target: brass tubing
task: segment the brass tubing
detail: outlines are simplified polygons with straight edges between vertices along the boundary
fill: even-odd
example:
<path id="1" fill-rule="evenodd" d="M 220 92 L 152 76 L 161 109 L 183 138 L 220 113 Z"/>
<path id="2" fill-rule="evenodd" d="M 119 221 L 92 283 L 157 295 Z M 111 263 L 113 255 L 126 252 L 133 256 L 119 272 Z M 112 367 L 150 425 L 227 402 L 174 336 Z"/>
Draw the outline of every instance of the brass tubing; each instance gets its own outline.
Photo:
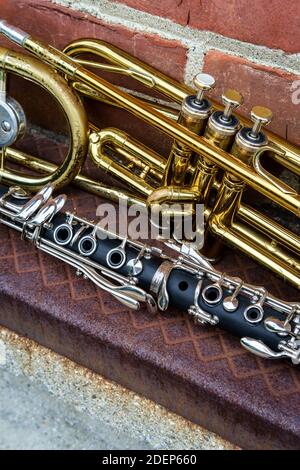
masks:
<path id="1" fill-rule="evenodd" d="M 89 87 L 79 82 L 73 82 L 70 84 L 75 91 L 88 98 L 99 101 L 103 103 L 108 104 L 115 107 L 120 108 L 119 103 L 112 101 L 107 98 L 102 94 L 97 92 Z M 162 114 L 170 118 L 170 119 L 177 120 L 179 115 L 179 111 L 173 107 L 166 104 L 162 104 L 154 101 L 149 98 L 143 96 L 138 99 L 149 104 L 153 108 L 157 110 Z M 129 94 L 134 94 L 134 91 L 126 89 Z"/>
<path id="2" fill-rule="evenodd" d="M 241 250 L 249 256 L 284 278 L 289 280 L 295 286 L 300 287 L 300 266 L 299 261 L 278 244 L 270 238 L 270 235 L 255 231 L 247 223 L 235 222 L 235 217 L 238 212 L 242 195 L 245 185 L 243 182 L 232 179 L 231 175 L 226 174 L 223 178 L 218 194 L 218 199 L 208 219 L 209 232 L 219 239 L 224 241 L 230 245 Z M 204 246 L 204 255 L 209 256 L 213 246 Z M 274 224 L 269 223 L 273 226 L 274 230 Z"/>
<path id="3" fill-rule="evenodd" d="M 229 245 L 242 251 L 251 258 L 276 273 L 299 289 L 300 287 L 300 272 L 293 268 L 293 258 L 289 255 L 287 255 L 282 252 L 277 251 L 277 257 L 274 253 L 273 246 L 270 246 L 266 240 L 261 237 L 257 237 L 257 234 L 250 235 L 251 229 L 244 228 L 234 223 L 232 227 L 226 227 L 214 218 L 210 218 L 210 228 L 215 235 L 219 237 Z M 286 263 L 287 258 L 292 263 Z M 296 266 L 298 263 L 295 260 Z"/>
<path id="4" fill-rule="evenodd" d="M 1 177 L 3 182 L 7 184 L 18 184 L 28 188 L 33 191 L 38 190 L 51 181 L 58 188 L 70 183 L 79 172 L 82 167 L 85 160 L 87 149 L 88 124 L 85 111 L 80 101 L 63 79 L 50 67 L 38 60 L 10 50 L 0 47 L 0 59 L 1 67 L 5 70 L 20 76 L 37 84 L 50 93 L 55 99 L 64 111 L 69 126 L 70 140 L 69 150 L 64 162 L 51 173 L 45 176 L 30 176 L 7 170 L 5 168 L 1 169 Z"/>
<path id="5" fill-rule="evenodd" d="M 160 172 L 149 166 L 140 159 L 139 159 L 133 155 L 127 150 L 123 148 L 116 146 L 115 148 L 112 144 L 107 144 L 103 149 L 104 155 L 106 150 L 110 150 L 109 157 L 112 153 L 117 155 L 120 159 L 122 156 L 122 161 L 118 162 L 122 166 L 132 171 L 139 170 L 139 175 L 141 179 L 150 179 L 150 184 L 154 183 L 154 188 L 160 183 L 162 179 L 162 175 Z M 98 155 L 101 156 L 102 152 Z"/>
<path id="6" fill-rule="evenodd" d="M 154 191 L 148 196 L 147 203 L 151 209 L 154 206 L 164 203 L 170 203 L 179 202 L 183 203 L 185 202 L 194 203 L 195 199 L 199 199 L 199 193 L 190 190 L 189 188 L 173 186 L 164 186 L 166 187 L 161 187 Z"/>
<path id="7" fill-rule="evenodd" d="M 149 177 L 154 180 L 153 181 L 156 186 L 162 179 L 162 173 L 146 164 L 140 159 L 132 154 L 127 150 L 123 148 L 109 144 L 103 148 L 103 152 L 108 149 L 119 157 L 124 157 L 124 161 L 120 162 L 121 166 L 124 166 L 133 171 L 136 169 L 140 170 L 140 174 L 139 174 L 142 179 Z"/>
<path id="8" fill-rule="evenodd" d="M 92 53 L 101 57 L 125 69 L 133 70 L 137 72 L 135 77 L 138 81 L 138 72 L 141 77 L 150 77 L 149 83 L 148 87 L 154 89 L 168 97 L 174 101 L 181 104 L 184 98 L 189 94 L 190 88 L 183 84 L 179 83 L 175 80 L 158 71 L 154 68 L 129 54 L 115 46 L 100 40 L 95 39 L 81 39 L 71 43 L 62 51 L 69 56 L 77 58 L 80 54 Z M 145 82 L 142 78 L 140 81 L 145 85 Z"/>
<path id="9" fill-rule="evenodd" d="M 101 155 L 103 152 L 103 147 L 107 144 L 111 144 L 113 147 L 127 150 L 131 155 L 137 159 L 139 159 L 145 164 L 155 169 L 162 174 L 164 170 L 166 165 L 166 161 L 158 154 L 144 145 L 139 142 L 127 134 L 127 133 L 114 128 L 105 128 L 100 131 L 95 138 L 99 138 L 99 148 Z"/>
<path id="10" fill-rule="evenodd" d="M 223 170 L 231 173 L 244 181 L 259 192 L 272 199 L 287 209 L 299 216 L 300 214 L 300 196 L 282 192 L 281 190 L 259 175 L 251 168 L 229 153 L 216 148 L 203 137 L 195 136 L 194 134 L 175 122 L 162 115 L 148 105 L 120 90 L 116 87 L 93 73 L 76 64 L 73 60 L 61 52 L 30 37 L 24 41 L 24 48 L 48 63 L 57 69 L 73 78 L 77 79 L 97 90 L 99 90 L 111 99 L 117 102 L 121 101 L 123 107 L 133 114 L 141 119 L 166 133 L 166 134 L 182 143 L 190 146 L 192 150 L 215 163 Z"/>
<path id="11" fill-rule="evenodd" d="M 273 238 L 283 245 L 285 245 L 291 250 L 295 252 L 300 254 L 300 237 L 299 237 L 289 230 L 283 227 L 279 224 L 266 215 L 261 213 L 253 208 L 245 204 L 241 203 L 238 209 L 236 214 L 238 218 L 242 221 L 250 223 L 254 227 L 261 231 L 267 235 L 271 238 Z M 214 181 L 213 187 L 218 193 L 221 187 L 221 183 Z M 211 213 L 211 209 L 206 207 L 205 219 L 207 222 Z"/>
<path id="12" fill-rule="evenodd" d="M 283 227 L 268 217 L 252 208 L 245 205 L 241 204 L 237 212 L 237 217 L 241 220 L 262 232 L 266 235 L 275 240 L 279 243 L 286 246 L 291 250 L 295 252 L 300 255 L 300 237 L 299 237 L 289 230 Z"/>
<path id="13" fill-rule="evenodd" d="M 90 137 L 90 143 L 89 152 L 91 159 L 96 166 L 121 181 L 129 187 L 134 189 L 144 196 L 147 197 L 153 192 L 153 187 L 145 181 L 131 171 L 122 166 L 118 163 L 113 161 L 111 158 L 103 154 L 99 154 L 98 151 L 100 137 L 98 133 L 93 133 Z"/>
<path id="14" fill-rule="evenodd" d="M 107 186 L 82 174 L 77 175 L 72 183 L 81 189 L 82 189 L 103 198 L 111 200 L 118 203 L 121 200 L 126 200 L 129 205 L 138 205 L 146 209 L 146 205 L 145 200 L 141 199 L 134 195 L 122 189 Z M 39 173 L 48 173 L 56 169 L 57 165 L 34 156 L 32 156 L 18 150 L 11 148 L 6 148 L 6 156 L 7 160 L 24 166 Z M 175 209 L 170 208 L 169 210 L 164 210 L 164 216 L 169 217 L 179 216 Z M 186 207 L 184 212 L 180 210 L 180 216 L 190 216 L 192 208 Z"/>
<path id="15" fill-rule="evenodd" d="M 153 88 L 178 103 L 181 103 L 187 96 L 195 93 L 194 89 L 184 84 L 182 84 L 168 77 L 142 61 L 137 59 L 124 51 L 104 41 L 91 39 L 82 39 L 72 42 L 63 51 L 71 57 L 78 57 L 78 55 L 91 52 L 107 60 L 124 68 L 134 69 L 143 74 L 151 76 L 154 84 Z M 283 165 L 288 167 L 299 175 L 300 163 L 300 152 L 298 147 L 288 142 L 283 138 L 267 130 L 263 132 L 267 135 L 269 141 L 280 147 L 285 153 L 285 157 L 277 156 L 274 158 Z M 243 127 L 252 127 L 251 120 L 239 115 L 239 120 Z M 215 100 L 211 98 L 214 110 L 223 110 L 222 106 Z"/>
<path id="16" fill-rule="evenodd" d="M 163 178 L 163 182 L 164 186 L 173 185 L 179 186 L 180 185 L 185 185 L 187 178 L 187 174 L 192 164 L 193 153 L 188 145 L 183 145 L 175 140 L 173 143 L 168 159 L 165 166 L 165 170 Z M 183 109 L 182 109 L 177 121 L 177 123 L 188 129 L 196 135 L 202 135 L 207 121 L 207 119 L 200 119 L 186 114 Z"/>
<path id="17" fill-rule="evenodd" d="M 292 253 L 288 253 L 286 249 L 272 240 L 270 240 L 268 236 L 262 236 L 264 235 L 257 236 L 257 232 L 253 230 L 248 224 L 237 224 L 233 223 L 232 230 L 250 244 L 254 245 L 256 250 L 263 250 L 265 254 L 266 252 L 268 257 L 272 256 L 275 261 L 280 265 L 282 264 L 286 266 L 288 270 L 293 269 L 298 278 L 298 284 L 300 287 L 300 259 L 293 256 Z"/>
<path id="18" fill-rule="evenodd" d="M 98 62 L 96 62 L 89 60 L 74 58 L 75 61 L 81 65 L 102 70 L 107 72 L 121 74 L 135 79 L 141 82 L 146 86 L 151 88 L 153 85 L 153 80 L 151 76 L 140 73 L 133 69 L 128 69 L 107 64 L 103 64 Z"/>
<path id="19" fill-rule="evenodd" d="M 251 168 L 247 165 L 243 163 L 237 158 L 228 153 L 216 148 L 205 138 L 196 136 L 191 132 L 175 122 L 171 121 L 167 118 L 135 98 L 117 89 L 109 83 L 91 73 L 81 69 L 76 71 L 76 75 L 83 81 L 90 84 L 95 87 L 101 87 L 102 91 L 112 99 L 117 101 L 121 100 L 125 108 L 151 125 L 163 131 L 171 137 L 191 147 L 193 151 L 201 155 L 215 163 L 225 171 L 229 172 L 241 179 L 258 191 L 299 216 L 300 214 L 300 196 L 284 193 L 279 189 L 264 178 L 259 175 Z"/>
<path id="20" fill-rule="evenodd" d="M 138 204 L 146 207 L 145 201 L 126 191 L 120 189 L 105 185 L 94 180 L 89 177 L 79 173 L 75 178 L 73 182 L 79 188 L 106 199 L 110 199 L 115 202 L 119 202 L 120 199 L 126 199 L 129 205 Z M 25 167 L 43 174 L 52 173 L 59 167 L 53 163 L 17 150 L 10 147 L 5 149 L 5 155 L 8 161 L 25 166 Z"/>
<path id="21" fill-rule="evenodd" d="M 272 153 L 272 158 L 277 162 L 288 169 L 292 172 L 300 176 L 300 158 L 299 154 L 298 154 L 290 152 L 282 156 L 278 154 Z M 280 145 L 283 150 L 284 150 L 283 145 Z"/>
<path id="22" fill-rule="evenodd" d="M 235 226 L 234 223 L 232 229 L 229 229 L 224 239 L 231 245 L 231 240 L 235 240 L 235 247 L 244 251 L 244 253 L 259 263 L 268 268 L 281 277 L 286 280 L 299 289 L 300 287 L 300 267 L 299 260 L 285 250 L 280 245 L 276 245 L 276 252 L 275 247 L 266 237 L 257 237 L 257 234 L 248 227 L 241 225 Z M 245 244 L 249 246 L 245 249 Z"/>

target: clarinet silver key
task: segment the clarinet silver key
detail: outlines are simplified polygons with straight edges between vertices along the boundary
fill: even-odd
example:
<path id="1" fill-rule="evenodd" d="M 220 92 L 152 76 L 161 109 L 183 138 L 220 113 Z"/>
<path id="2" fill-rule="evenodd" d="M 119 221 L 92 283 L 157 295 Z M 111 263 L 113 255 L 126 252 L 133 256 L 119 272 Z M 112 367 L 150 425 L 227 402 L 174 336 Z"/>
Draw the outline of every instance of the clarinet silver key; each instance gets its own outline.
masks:
<path id="1" fill-rule="evenodd" d="M 14 219 L 20 222 L 25 222 L 38 210 L 45 204 L 52 195 L 54 188 L 51 184 L 49 184 L 43 188 L 25 204 L 22 208 L 14 217 Z"/>
<path id="2" fill-rule="evenodd" d="M 300 362 L 300 349 L 298 344 L 296 348 L 290 346 L 287 344 L 282 342 L 279 347 L 282 351 L 277 352 L 268 347 L 263 341 L 247 337 L 245 337 L 240 340 L 242 346 L 249 351 L 260 357 L 268 359 L 277 359 L 286 358 L 290 359 L 294 365 L 298 365 Z"/>
<path id="3" fill-rule="evenodd" d="M 0 207 L 0 223 L 21 233 L 22 237 L 30 241 L 40 250 L 58 259 L 74 268 L 79 275 L 93 283 L 96 287 L 108 293 L 127 308 L 138 310 L 144 306 L 153 314 L 158 310 L 163 312 L 170 307 L 178 308 L 189 315 L 196 325 L 218 326 L 240 336 L 241 345 L 252 353 L 262 358 L 275 359 L 288 359 L 295 365 L 300 364 L 300 304 L 296 302 L 285 302 L 273 296 L 263 288 L 248 284 L 240 279 L 217 271 L 189 245 L 167 243 L 176 256 L 168 255 L 162 250 L 108 231 L 90 221 L 79 217 L 74 213 L 63 213 L 62 209 L 66 201 L 66 196 L 62 195 L 52 198 L 53 186 L 47 185 L 36 196 L 25 198 L 24 191 L 19 188 L 1 188 Z M 101 237 L 96 241 L 97 229 L 101 231 Z"/>
<path id="4" fill-rule="evenodd" d="M 243 337 L 245 338 L 241 338 L 241 343 L 244 348 L 258 356 L 263 358 L 272 359 L 276 359 L 280 358 L 287 357 L 287 356 L 285 352 L 276 352 L 272 350 L 267 346 L 263 343 L 263 341 L 247 337 Z"/>
<path id="5" fill-rule="evenodd" d="M 218 281 L 212 284 L 205 287 L 202 292 L 202 297 L 204 301 L 207 305 L 215 305 L 219 303 L 222 300 L 223 294 L 222 284 L 223 285 L 224 274 L 222 274 Z"/>
<path id="6" fill-rule="evenodd" d="M 116 248 L 111 249 L 107 254 L 106 259 L 106 261 L 110 268 L 115 269 L 113 270 L 119 269 L 125 264 L 126 260 L 126 253 L 125 249 L 127 241 L 127 238 L 124 238 L 124 239 L 120 245 Z"/>
<path id="7" fill-rule="evenodd" d="M 223 301 L 223 305 L 224 309 L 228 312 L 234 312 L 238 309 L 239 305 L 239 301 L 237 297 L 241 290 L 243 286 L 243 281 L 240 279 L 236 279 L 239 283 L 236 287 L 232 295 L 225 297 Z"/>
<path id="8" fill-rule="evenodd" d="M 98 243 L 96 238 L 97 226 L 95 226 L 91 234 L 81 237 L 78 243 L 78 249 L 80 253 L 84 256 L 90 256 L 96 251 Z"/>
<path id="9" fill-rule="evenodd" d="M 53 216 L 57 213 L 61 211 L 65 204 L 67 199 L 67 195 L 61 195 L 53 199 L 51 199 L 46 202 L 38 212 L 31 220 L 30 218 L 30 224 L 34 226 L 38 226 L 46 223 L 47 222 L 49 223 Z"/>
<path id="10" fill-rule="evenodd" d="M 282 321 L 275 317 L 268 317 L 264 322 L 265 325 L 268 331 L 275 333 L 280 336 L 287 336 L 292 333 L 291 332 L 291 325 L 289 324 L 285 325 Z"/>
<path id="11" fill-rule="evenodd" d="M 266 299 L 267 293 L 267 291 L 263 288 L 259 288 L 254 294 L 254 298 L 258 297 L 258 300 L 253 302 L 253 304 L 248 306 L 244 311 L 244 318 L 251 324 L 256 324 L 262 321 L 262 320 L 264 316 L 264 307 L 263 307 Z"/>

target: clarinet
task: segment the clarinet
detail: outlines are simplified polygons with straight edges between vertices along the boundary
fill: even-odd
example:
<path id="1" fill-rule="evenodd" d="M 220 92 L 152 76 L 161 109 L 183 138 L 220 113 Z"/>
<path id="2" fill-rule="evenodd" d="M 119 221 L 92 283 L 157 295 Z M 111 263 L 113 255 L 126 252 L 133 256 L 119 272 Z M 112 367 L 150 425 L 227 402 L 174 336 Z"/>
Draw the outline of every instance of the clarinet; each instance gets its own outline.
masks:
<path id="1" fill-rule="evenodd" d="M 108 292 L 127 307 L 137 310 L 144 304 L 152 314 L 157 310 L 164 311 L 171 307 L 176 307 L 190 315 L 196 324 L 217 326 L 239 337 L 242 346 L 260 357 L 273 359 L 288 358 L 293 364 L 298 365 L 300 361 L 300 304 L 282 301 L 271 295 L 264 288 L 248 284 L 239 279 L 217 271 L 190 246 L 170 241 L 165 244 L 174 251 L 174 258 L 168 255 L 158 248 L 114 234 L 83 218 L 78 217 L 75 213 L 61 212 L 68 198 L 64 195 L 52 196 L 54 187 L 49 183 L 32 197 L 20 187 L 0 187 L 0 222 L 5 225 L 20 232 L 23 239 L 30 240 L 38 249 L 61 260 L 75 268 L 78 275 L 82 275 L 101 289 Z M 102 236 L 97 233 L 100 229 Z"/>

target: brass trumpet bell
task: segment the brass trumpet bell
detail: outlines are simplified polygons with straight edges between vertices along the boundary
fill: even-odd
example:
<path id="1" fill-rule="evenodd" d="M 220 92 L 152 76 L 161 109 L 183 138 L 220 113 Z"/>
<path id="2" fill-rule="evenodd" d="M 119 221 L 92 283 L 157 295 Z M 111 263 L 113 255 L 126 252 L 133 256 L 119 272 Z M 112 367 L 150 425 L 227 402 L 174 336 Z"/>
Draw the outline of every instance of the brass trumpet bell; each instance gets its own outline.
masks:
<path id="1" fill-rule="evenodd" d="M 25 120 L 21 118 L 23 113 L 20 106 L 14 101 L 9 108 L 9 99 L 6 95 L 6 82 L 8 73 L 16 74 L 41 86 L 54 97 L 64 112 L 69 128 L 70 141 L 69 150 L 63 163 L 46 175 L 38 176 L 29 176 L 9 169 L 5 169 L 2 163 L 1 178 L 5 184 L 17 184 L 34 191 L 38 190 L 50 182 L 59 188 L 71 182 L 81 169 L 85 160 L 88 143 L 88 126 L 86 114 L 82 103 L 67 85 L 64 79 L 57 74 L 53 68 L 36 59 L 1 47 L 0 52 L 1 74 L 0 80 L 1 88 L 0 113 L 2 130 L 1 137 L 1 147 L 4 148 L 2 159 L 9 158 L 18 152 L 9 147 L 25 130 Z M 9 114 L 6 110 L 11 109 Z"/>

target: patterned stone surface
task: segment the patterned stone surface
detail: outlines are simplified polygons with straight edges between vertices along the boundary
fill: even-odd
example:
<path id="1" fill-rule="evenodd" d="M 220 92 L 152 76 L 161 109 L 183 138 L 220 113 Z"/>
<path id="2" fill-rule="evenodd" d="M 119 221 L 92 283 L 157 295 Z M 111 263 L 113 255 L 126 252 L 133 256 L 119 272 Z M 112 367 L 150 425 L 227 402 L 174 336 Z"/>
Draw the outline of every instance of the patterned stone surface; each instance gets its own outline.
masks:
<path id="1" fill-rule="evenodd" d="M 21 241 L 19 235 L 4 227 L 0 227 L 0 261 L 1 265 L 0 286 L 1 297 L 0 324 L 14 330 L 139 393 L 148 397 L 244 448 L 300 448 L 300 375 L 299 370 L 282 361 L 274 362 L 265 361 L 249 354 L 239 344 L 239 340 L 216 328 L 195 326 L 183 312 L 170 311 L 153 316 L 145 310 L 134 312 L 128 310 L 87 281 L 76 277 L 74 270 L 56 260 L 39 252 L 28 243 Z M 240 254 L 228 250 L 218 268 L 232 275 L 239 275 L 246 281 L 266 286 L 274 295 L 294 301 L 299 297 L 298 292 Z M 78 214 L 93 219 L 100 199 L 73 188 L 66 191 L 69 196 L 68 210 L 76 207 Z M 24 141 L 23 145 L 49 158 L 61 159 L 65 149 L 41 135 Z"/>

